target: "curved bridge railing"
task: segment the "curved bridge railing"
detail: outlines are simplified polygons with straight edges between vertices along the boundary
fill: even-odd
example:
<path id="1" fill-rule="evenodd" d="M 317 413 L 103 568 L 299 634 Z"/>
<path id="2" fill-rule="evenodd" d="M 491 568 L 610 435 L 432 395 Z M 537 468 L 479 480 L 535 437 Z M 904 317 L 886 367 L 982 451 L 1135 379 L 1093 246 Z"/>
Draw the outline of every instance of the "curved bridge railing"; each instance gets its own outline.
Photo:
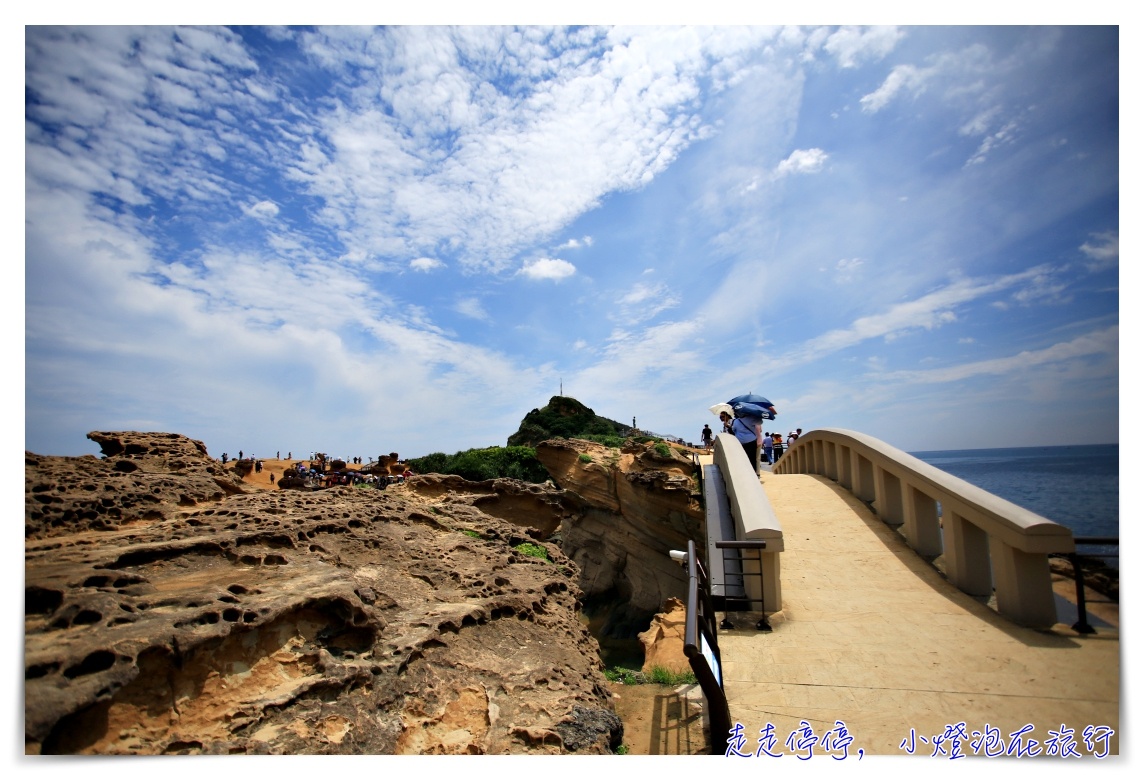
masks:
<path id="1" fill-rule="evenodd" d="M 961 590 L 973 596 L 988 596 L 995 592 L 998 611 L 1015 622 L 1032 627 L 1049 627 L 1058 622 L 1047 554 L 1074 552 L 1075 548 L 1071 530 L 926 463 L 871 436 L 843 429 L 817 429 L 801 436 L 771 469 L 778 474 L 818 474 L 832 479 L 868 504 L 887 525 L 898 526 L 912 548 L 923 556 L 943 555 L 947 578 Z"/>

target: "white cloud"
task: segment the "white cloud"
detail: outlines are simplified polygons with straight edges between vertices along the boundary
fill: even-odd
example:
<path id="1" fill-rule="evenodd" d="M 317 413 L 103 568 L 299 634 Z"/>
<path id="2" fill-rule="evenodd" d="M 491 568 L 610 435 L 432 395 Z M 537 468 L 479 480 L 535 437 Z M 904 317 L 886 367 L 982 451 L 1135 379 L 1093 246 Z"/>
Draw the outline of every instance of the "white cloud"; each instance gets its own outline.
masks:
<path id="1" fill-rule="evenodd" d="M 621 305 L 638 305 L 650 299 L 654 299 L 662 297 L 666 292 L 666 285 L 662 283 L 653 286 L 641 283 L 637 283 L 630 291 L 619 298 L 616 302 Z"/>
<path id="2" fill-rule="evenodd" d="M 1055 364 L 1073 364 L 1075 370 L 1084 371 L 1089 369 L 1076 368 L 1076 361 L 1088 358 L 1104 359 L 1114 367 L 1119 352 L 1118 326 L 1112 326 L 1106 329 L 1085 334 L 1067 342 L 1060 342 L 1044 349 L 1023 351 L 1015 355 L 942 368 L 919 371 L 899 371 L 887 373 L 882 377 L 885 381 L 935 384 L 960 381 L 979 376 L 1001 376 L 1016 375 L 1036 367 Z"/>
<path id="3" fill-rule="evenodd" d="M 458 301 L 454 307 L 456 311 L 468 317 L 478 320 L 487 322 L 491 320 L 490 316 L 481 303 L 479 299 L 475 298 L 465 298 Z"/>
<path id="4" fill-rule="evenodd" d="M 309 51 L 348 82 L 336 110 L 317 115 L 314 143 L 296 166 L 296 176 L 327 203 L 322 216 L 345 242 L 375 248 L 377 241 L 398 238 L 413 252 L 426 253 L 444 242 L 454 242 L 460 263 L 501 272 L 515 253 L 557 231 L 612 192 L 642 188 L 705 133 L 698 110 L 703 78 L 733 79 L 746 54 L 756 50 L 772 33 L 750 29 L 655 28 L 559 30 L 485 28 L 393 27 L 363 35 L 356 31 L 322 30 L 304 36 Z M 344 63 L 368 62 L 374 67 L 348 71 Z"/>
<path id="5" fill-rule="evenodd" d="M 966 162 L 966 166 L 980 164 L 984 162 L 988 154 L 996 148 L 1014 143 L 1019 124 L 1014 121 L 1009 121 L 999 129 L 985 137 L 976 151 Z"/>
<path id="6" fill-rule="evenodd" d="M 271 201 L 267 200 L 262 200 L 250 206 L 243 206 L 243 212 L 247 215 L 262 220 L 270 220 L 277 216 L 279 212 L 279 207 Z"/>
<path id="7" fill-rule="evenodd" d="M 1001 113 L 1001 106 L 992 106 L 977 113 L 959 128 L 959 134 L 966 136 L 980 136 L 986 134 L 996 119 Z"/>
<path id="8" fill-rule="evenodd" d="M 793 151 L 788 157 L 777 165 L 773 175 L 776 180 L 792 174 L 811 174 L 819 172 L 830 155 L 818 148 L 802 149 Z"/>
<path id="9" fill-rule="evenodd" d="M 861 98 L 860 102 L 863 111 L 870 113 L 876 113 L 890 103 L 893 98 L 903 91 L 916 95 L 924 90 L 926 83 L 933 74 L 933 69 L 920 69 L 912 65 L 907 64 L 897 66 L 893 69 L 879 88 Z"/>
<path id="10" fill-rule="evenodd" d="M 1036 267 L 1023 272 L 991 280 L 961 279 L 912 301 L 896 304 L 883 313 L 859 317 L 848 327 L 833 330 L 809 340 L 780 360 L 781 365 L 808 362 L 876 338 L 894 340 L 914 330 L 933 330 L 956 320 L 958 308 L 970 302 L 1001 291 L 1031 283 L 1030 290 L 1043 286 L 1048 276 L 1045 267 Z"/>
<path id="11" fill-rule="evenodd" d="M 526 262 L 519 272 L 529 278 L 537 280 L 551 280 L 558 281 L 573 275 L 576 270 L 574 265 L 562 259 L 556 258 L 541 258 Z"/>
<path id="12" fill-rule="evenodd" d="M 1054 269 L 1045 267 L 1037 269 L 1030 276 L 1027 283 L 1018 288 L 1012 295 L 1012 300 L 1021 305 L 1028 305 L 1034 303 L 1044 303 L 1059 304 L 1069 302 L 1070 297 L 1063 295 L 1068 286 L 1062 282 Z"/>
<path id="13" fill-rule="evenodd" d="M 829 35 L 822 48 L 834 56 L 840 67 L 851 68 L 866 62 L 879 60 L 889 54 L 906 33 L 895 26 L 854 27 L 846 26 Z"/>
<path id="14" fill-rule="evenodd" d="M 410 262 L 410 268 L 416 271 L 426 272 L 446 266 L 442 261 L 432 258 L 426 257 L 418 257 Z"/>
<path id="15" fill-rule="evenodd" d="M 1089 270 L 1094 272 L 1118 265 L 1119 258 L 1119 239 L 1118 230 L 1111 230 L 1092 234 L 1091 238 L 1080 246 L 1080 251 L 1090 260 L 1085 264 Z"/>
<path id="16" fill-rule="evenodd" d="M 680 296 L 671 292 L 666 283 L 647 284 L 639 281 L 626 293 L 617 299 L 617 310 L 614 315 L 615 318 L 629 325 L 650 320 L 662 312 L 678 306 L 681 301 Z"/>
<path id="17" fill-rule="evenodd" d="M 847 259 L 841 259 L 836 263 L 835 268 L 836 273 L 834 278 L 836 283 L 841 284 L 851 282 L 855 277 L 858 271 L 863 264 L 863 260 L 859 258 L 851 258 Z"/>
<path id="18" fill-rule="evenodd" d="M 569 250 L 573 250 L 592 246 L 593 240 L 591 236 L 585 236 L 580 239 L 572 238 L 567 241 L 556 248 L 557 251 Z"/>
<path id="19" fill-rule="evenodd" d="M 1118 233 L 1094 233 L 1080 246 L 1048 246 L 1005 187 L 961 189 L 929 176 L 939 153 L 991 154 L 1029 128 L 1051 140 L 1067 128 L 1035 124 L 1037 117 L 1057 119 L 1031 79 L 1001 81 L 989 58 L 937 54 L 915 64 L 914 77 L 867 96 L 867 111 L 926 92 L 933 97 L 892 118 L 896 132 L 869 136 L 862 158 L 796 144 L 830 146 L 845 121 L 882 122 L 843 113 L 869 76 L 799 59 L 811 51 L 845 69 L 881 58 L 892 46 L 872 30 L 765 30 L 735 26 L 721 29 L 358 28 L 268 32 L 283 56 L 255 31 L 30 27 L 26 34 L 25 210 L 26 436 L 106 427 L 165 426 L 215 443 L 283 436 L 282 419 L 292 419 L 293 448 L 343 446 L 361 436 L 360 418 L 384 419 L 384 448 L 477 446 L 502 439 L 563 375 L 602 413 L 620 420 L 635 413 L 651 429 L 682 433 L 697 410 L 763 382 L 797 400 L 818 380 L 854 396 L 863 365 L 920 367 L 949 361 L 945 348 L 975 357 L 1040 351 L 1020 341 L 1080 317 L 1115 318 L 1114 296 L 1064 286 L 1062 268 L 997 278 L 987 269 L 1025 262 L 1028 249 L 1100 268 L 1117 267 Z M 1068 126 L 1070 156 L 1033 146 L 1010 158 L 1012 178 L 1045 160 L 1086 192 L 1051 192 L 1061 213 L 1075 213 L 1100 181 L 1113 188 L 1089 121 Z M 495 309 L 457 269 L 551 281 Z M 457 429 L 449 420 L 391 419 L 393 403 L 437 404 L 475 399 L 487 413 Z M 847 175 L 827 187 L 810 175 L 796 189 L 772 186 L 787 175 L 823 173 L 829 167 Z M 1009 307 L 1015 327 L 984 328 L 990 302 Z M 927 282 L 956 262 L 977 269 L 969 280 Z M 317 396 L 346 400 L 303 419 L 291 414 Z M 652 320 L 671 307 L 705 317 L 679 323 Z M 1016 92 L 1042 103 L 1036 118 L 1014 110 Z M 901 395 L 868 393 L 885 406 L 919 394 L 913 384 Z M 844 117 L 825 128 L 810 101 Z M 570 278 L 577 298 L 574 321 L 562 306 Z M 1079 306 L 1035 312 L 1073 293 Z M 979 337 L 972 350 L 949 343 L 966 332 Z M 999 365 L 980 364 L 973 376 L 1001 375 Z M 873 283 L 839 292 L 835 280 Z M 884 205 L 906 191 L 911 207 Z M 494 316 L 504 330 L 472 325 Z M 225 394 L 239 405 L 202 404 Z M 980 180 L 981 167 L 950 178 Z M 863 201 L 847 184 L 881 196 Z M 965 220 L 967 201 L 983 222 Z M 1025 34 L 990 31 L 992 41 Z M 825 276 L 799 273 L 822 263 Z M 826 417 L 807 407 L 801 420 Z"/>

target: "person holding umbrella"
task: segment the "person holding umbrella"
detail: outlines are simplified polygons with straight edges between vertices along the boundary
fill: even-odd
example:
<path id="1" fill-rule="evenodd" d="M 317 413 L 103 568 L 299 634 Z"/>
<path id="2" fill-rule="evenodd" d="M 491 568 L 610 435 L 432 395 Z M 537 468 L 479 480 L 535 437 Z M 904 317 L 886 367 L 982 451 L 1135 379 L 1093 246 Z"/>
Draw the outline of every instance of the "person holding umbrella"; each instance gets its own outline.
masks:
<path id="1" fill-rule="evenodd" d="M 732 419 L 731 414 L 723 410 L 719 415 L 720 420 L 722 423 L 724 433 L 732 433 Z"/>
<path id="2" fill-rule="evenodd" d="M 746 420 L 740 417 L 735 417 L 732 422 L 730 431 L 743 446 L 753 470 L 758 474 L 758 437 L 754 425 L 749 424 Z"/>

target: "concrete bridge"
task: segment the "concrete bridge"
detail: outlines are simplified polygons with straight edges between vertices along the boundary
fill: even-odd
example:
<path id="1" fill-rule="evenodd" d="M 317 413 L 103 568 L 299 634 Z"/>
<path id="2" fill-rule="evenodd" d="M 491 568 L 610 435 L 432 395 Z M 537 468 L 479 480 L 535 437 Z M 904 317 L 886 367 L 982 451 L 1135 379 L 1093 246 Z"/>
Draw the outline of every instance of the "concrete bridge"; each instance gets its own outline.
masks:
<path id="1" fill-rule="evenodd" d="M 721 510 L 736 539 L 766 539 L 769 549 L 756 555 L 764 568 L 757 587 L 744 587 L 748 610 L 709 615 L 717 649 L 698 642 L 721 678 L 731 729 L 730 740 L 715 751 L 767 761 L 772 756 L 858 761 L 858 755 L 910 755 L 955 761 L 957 756 L 1048 755 L 1095 757 L 1120 754 L 1120 657 L 1118 617 L 1114 608 L 1090 635 L 1071 629 L 1072 617 L 1059 618 L 1046 553 L 1073 551 L 1070 530 L 959 480 L 873 438 L 852 431 L 824 430 L 806 434 L 769 470 L 756 477 L 738 443 L 727 434 L 717 438 L 714 455 L 700 459 L 728 483 L 715 502 L 708 487 L 708 527 Z M 694 745 L 665 721 L 660 731 L 666 745 Z M 756 630 L 756 620 L 765 616 L 772 630 Z M 735 627 L 713 630 L 725 615 Z M 736 579 L 721 569 L 712 579 Z M 705 557 L 715 557 L 714 537 Z M 719 706 L 708 697 L 708 714 Z"/>

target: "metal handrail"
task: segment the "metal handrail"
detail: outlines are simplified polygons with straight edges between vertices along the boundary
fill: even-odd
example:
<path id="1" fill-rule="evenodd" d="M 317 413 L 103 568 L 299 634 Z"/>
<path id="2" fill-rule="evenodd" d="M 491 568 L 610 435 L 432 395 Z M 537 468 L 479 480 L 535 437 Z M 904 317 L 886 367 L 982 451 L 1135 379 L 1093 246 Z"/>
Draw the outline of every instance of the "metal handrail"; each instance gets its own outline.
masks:
<path id="1" fill-rule="evenodd" d="M 1082 568 L 1080 562 L 1080 555 L 1074 551 L 1066 553 L 1052 554 L 1058 557 L 1062 556 L 1068 559 L 1073 569 L 1078 619 L 1072 626 L 1073 630 L 1083 634 L 1092 634 L 1097 632 L 1088 622 L 1085 589 Z M 1074 546 L 1119 546 L 1119 537 L 1074 537 Z M 1119 557 L 1118 553 L 1114 555 L 1086 555 L 1086 557 L 1097 558 Z"/>
<path id="2" fill-rule="evenodd" d="M 748 576 L 758 576 L 760 580 L 760 594 L 758 599 L 751 599 L 745 594 L 741 597 L 726 597 L 728 601 L 739 601 L 747 603 L 758 603 L 760 607 L 761 618 L 755 625 L 756 629 L 763 631 L 772 631 L 763 607 L 765 603 L 763 590 L 765 583 L 760 559 L 758 572 L 747 572 L 742 566 L 745 560 L 739 552 L 740 573 L 736 576 L 744 579 Z M 731 549 L 736 550 L 765 550 L 768 544 L 765 540 L 727 540 L 715 542 L 715 548 L 719 550 Z M 720 627 L 724 629 L 735 628 L 729 617 L 726 613 Z M 726 567 L 726 558 L 724 558 L 724 567 Z"/>
<path id="3" fill-rule="evenodd" d="M 688 588 L 684 643 L 684 652 L 698 680 L 706 701 L 710 722 L 710 753 L 714 755 L 725 755 L 731 728 L 730 712 L 723 686 L 721 657 L 717 640 L 717 628 L 714 609 L 710 597 L 706 574 L 698 557 L 694 542 L 689 539 L 687 552 L 688 570 Z"/>

